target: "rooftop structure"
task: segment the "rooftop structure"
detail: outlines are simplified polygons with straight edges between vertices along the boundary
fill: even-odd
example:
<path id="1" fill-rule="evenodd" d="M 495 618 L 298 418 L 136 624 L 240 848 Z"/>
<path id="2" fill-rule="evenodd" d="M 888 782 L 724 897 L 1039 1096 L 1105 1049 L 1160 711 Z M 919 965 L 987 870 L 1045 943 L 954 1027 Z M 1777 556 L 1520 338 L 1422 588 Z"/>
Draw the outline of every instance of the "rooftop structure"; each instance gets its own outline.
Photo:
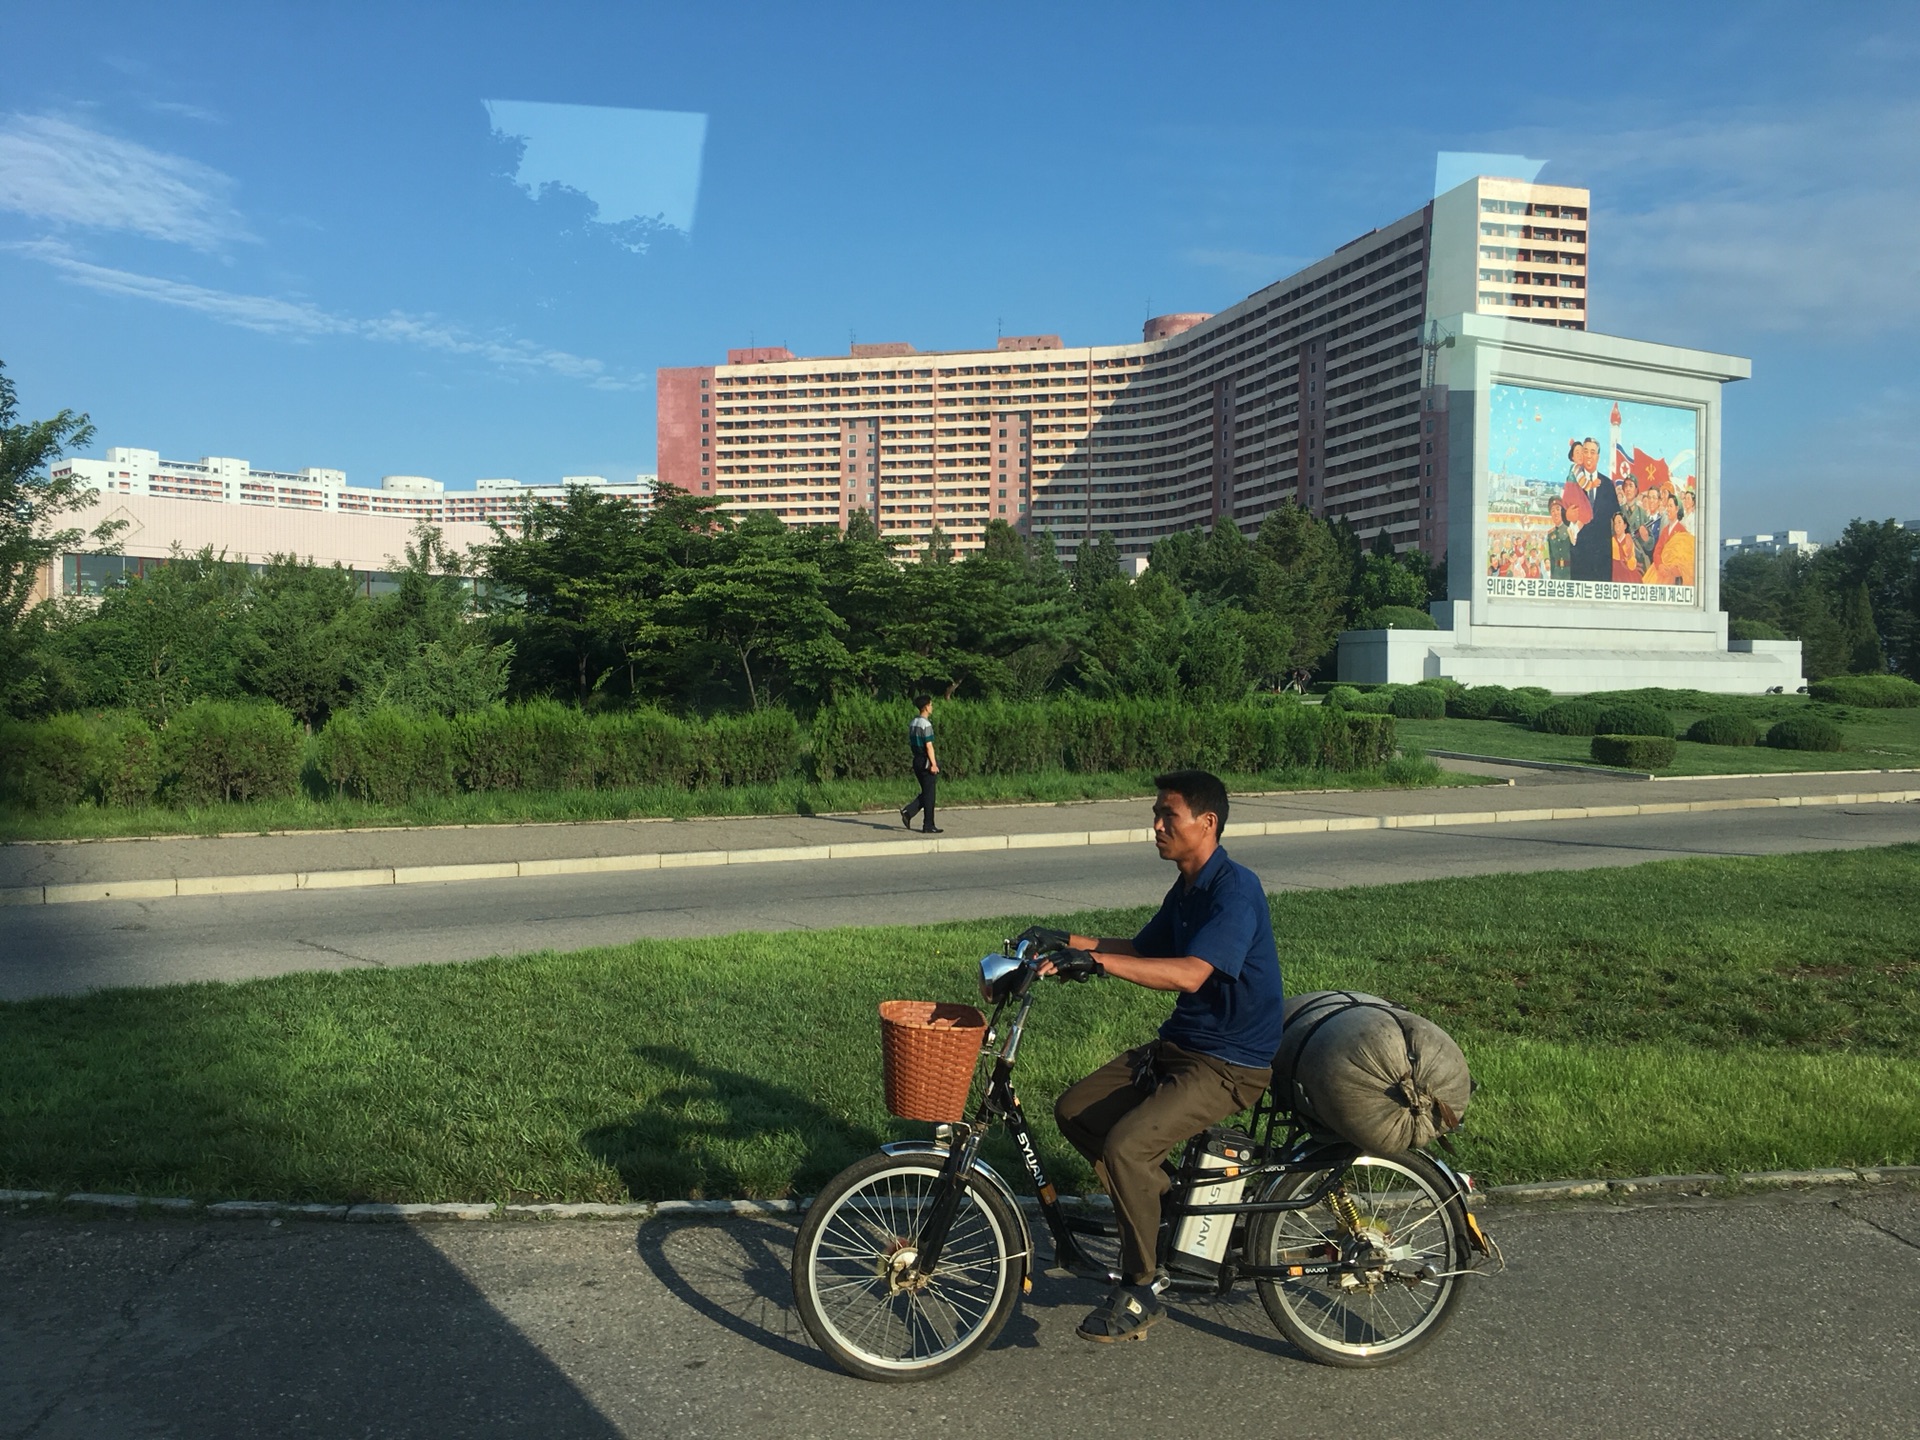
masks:
<path id="1" fill-rule="evenodd" d="M 1139 342 L 1067 347 L 1057 335 L 1002 336 L 992 350 L 923 352 L 904 342 L 855 345 L 848 356 L 799 357 L 783 346 L 729 350 L 725 364 L 661 369 L 657 380 L 660 479 L 739 511 L 772 513 L 791 525 L 845 525 L 855 511 L 869 511 L 886 537 L 914 550 L 939 526 L 962 552 L 978 548 L 990 520 L 1050 531 L 1069 544 L 1108 532 L 1125 555 L 1144 555 L 1161 536 L 1228 517 L 1249 529 L 1286 500 L 1438 556 L 1448 548 L 1446 447 L 1426 438 L 1445 428 L 1446 388 L 1430 383 L 1430 319 L 1463 313 L 1585 330 L 1588 191 L 1480 176 L 1217 314 L 1185 312 L 1149 319 Z"/>

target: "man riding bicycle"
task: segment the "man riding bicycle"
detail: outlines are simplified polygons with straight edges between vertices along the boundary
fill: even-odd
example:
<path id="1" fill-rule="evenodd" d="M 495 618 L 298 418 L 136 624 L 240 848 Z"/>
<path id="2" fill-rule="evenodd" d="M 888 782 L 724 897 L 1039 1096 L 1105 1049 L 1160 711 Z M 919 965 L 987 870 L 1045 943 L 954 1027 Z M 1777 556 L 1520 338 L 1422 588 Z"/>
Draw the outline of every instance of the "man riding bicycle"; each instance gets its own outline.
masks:
<path id="1" fill-rule="evenodd" d="M 1161 1200 L 1170 1185 L 1163 1163 L 1186 1139 L 1252 1105 L 1267 1087 L 1283 1024 L 1282 980 L 1266 897 L 1257 875 L 1230 859 L 1220 842 L 1228 812 L 1228 795 L 1220 779 L 1202 770 L 1181 770 L 1157 777 L 1153 832 L 1158 853 L 1181 871 L 1156 915 L 1132 939 L 1091 937 L 1037 928 L 1026 933 L 1050 955 L 1041 972 L 1078 980 L 1106 974 L 1179 996 L 1157 1040 L 1125 1052 L 1073 1086 L 1055 1104 L 1061 1134 L 1092 1163 L 1114 1206 L 1121 1238 L 1121 1278 L 1105 1301 L 1082 1322 L 1078 1334 L 1101 1344 L 1140 1337 L 1164 1312 L 1154 1287 Z"/>

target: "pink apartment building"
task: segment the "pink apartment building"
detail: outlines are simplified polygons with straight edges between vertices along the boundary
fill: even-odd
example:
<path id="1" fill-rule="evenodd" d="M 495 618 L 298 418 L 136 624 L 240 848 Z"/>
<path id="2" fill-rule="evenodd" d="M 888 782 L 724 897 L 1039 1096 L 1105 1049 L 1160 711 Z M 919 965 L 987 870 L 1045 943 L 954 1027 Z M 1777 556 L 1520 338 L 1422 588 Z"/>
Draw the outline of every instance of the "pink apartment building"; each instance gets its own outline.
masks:
<path id="1" fill-rule="evenodd" d="M 657 472 L 663 482 L 796 525 L 841 525 L 865 509 L 886 536 L 912 551 L 939 525 L 960 552 L 978 548 L 989 520 L 1052 532 L 1066 547 L 1108 532 L 1125 555 L 1144 555 L 1161 535 L 1230 517 L 1249 529 L 1285 500 L 1350 521 L 1366 539 L 1383 529 L 1397 546 L 1445 554 L 1446 531 L 1445 388 L 1427 383 L 1430 322 L 1465 312 L 1584 330 L 1589 198 L 1586 190 L 1481 176 L 1217 314 L 1183 313 L 1149 319 L 1138 343 L 1067 347 L 1057 335 L 1002 337 L 992 350 L 921 352 L 908 343 L 854 345 L 847 356 L 801 357 L 780 346 L 729 350 L 725 364 L 659 370 Z"/>

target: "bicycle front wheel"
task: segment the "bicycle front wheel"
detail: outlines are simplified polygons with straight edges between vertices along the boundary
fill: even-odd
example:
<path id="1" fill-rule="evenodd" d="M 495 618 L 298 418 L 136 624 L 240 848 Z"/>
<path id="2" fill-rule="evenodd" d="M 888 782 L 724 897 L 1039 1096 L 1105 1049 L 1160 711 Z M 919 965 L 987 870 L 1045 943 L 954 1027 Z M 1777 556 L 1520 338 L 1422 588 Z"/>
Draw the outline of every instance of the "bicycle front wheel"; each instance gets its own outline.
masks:
<path id="1" fill-rule="evenodd" d="M 1469 1259 L 1464 1206 L 1433 1161 L 1416 1151 L 1390 1156 L 1363 1155 L 1355 1160 L 1331 1196 L 1309 1209 L 1258 1214 L 1249 1245 L 1251 1263 L 1280 1269 L 1338 1263 L 1336 1273 L 1258 1279 L 1261 1301 L 1278 1329 L 1314 1361 L 1338 1367 L 1375 1367 L 1401 1360 L 1429 1343 L 1447 1323 L 1461 1295 L 1459 1272 Z M 1325 1170 L 1281 1175 L 1263 1198 L 1276 1200 L 1308 1195 L 1326 1179 Z"/>
<path id="2" fill-rule="evenodd" d="M 937 1157 L 875 1155 L 854 1164 L 826 1185 L 807 1212 L 795 1245 L 792 1278 L 798 1310 L 809 1335 L 838 1366 L 857 1377 L 880 1381 L 922 1380 L 950 1372 L 992 1343 L 1006 1323 L 1023 1289 L 1027 1264 L 1019 1218 L 996 1186 L 969 1175 L 933 1273 L 921 1275 L 918 1264 L 920 1230 L 942 1171 Z"/>

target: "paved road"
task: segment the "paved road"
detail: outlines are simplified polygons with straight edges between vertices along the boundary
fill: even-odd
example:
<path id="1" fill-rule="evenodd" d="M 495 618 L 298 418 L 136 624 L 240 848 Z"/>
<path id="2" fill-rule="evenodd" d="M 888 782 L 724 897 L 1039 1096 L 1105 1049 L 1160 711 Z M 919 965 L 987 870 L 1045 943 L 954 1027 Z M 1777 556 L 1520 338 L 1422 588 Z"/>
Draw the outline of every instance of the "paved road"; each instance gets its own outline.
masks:
<path id="1" fill-rule="evenodd" d="M 1250 1291 L 1228 1301 L 1184 1301 L 1142 1344 L 1113 1349 L 1084 1344 L 1070 1332 L 1097 1294 L 1087 1283 L 1041 1281 L 994 1350 L 948 1379 L 912 1386 L 871 1386 L 826 1367 L 794 1319 L 785 1275 L 792 1229 L 772 1220 L 674 1226 L 491 1224 L 421 1227 L 22 1218 L 0 1220 L 0 1437 L 520 1437 L 953 1437 L 1106 1433 L 1167 1437 L 1316 1433 L 1480 1440 L 1548 1436 L 1913 1436 L 1920 1392 L 1920 1195 L 1881 1190 L 1488 1213 L 1512 1266 L 1468 1296 L 1451 1328 L 1424 1354 L 1385 1372 L 1343 1372 L 1305 1364 L 1272 1330 Z"/>
<path id="2" fill-rule="evenodd" d="M 96 988 L 461 960 L 494 954 L 625 942 L 634 938 L 1043 914 L 1140 903 L 1163 890 L 1169 875 L 1148 844 L 702 869 L 229 897 L 16 908 L 0 913 L 0 1000 Z M 1271 889 L 1330 887 L 1484 873 L 1623 865 L 1680 856 L 1776 853 L 1920 841 L 1920 804 L 1753 810 L 1543 823 L 1229 839 L 1234 855 L 1257 869 Z"/>

